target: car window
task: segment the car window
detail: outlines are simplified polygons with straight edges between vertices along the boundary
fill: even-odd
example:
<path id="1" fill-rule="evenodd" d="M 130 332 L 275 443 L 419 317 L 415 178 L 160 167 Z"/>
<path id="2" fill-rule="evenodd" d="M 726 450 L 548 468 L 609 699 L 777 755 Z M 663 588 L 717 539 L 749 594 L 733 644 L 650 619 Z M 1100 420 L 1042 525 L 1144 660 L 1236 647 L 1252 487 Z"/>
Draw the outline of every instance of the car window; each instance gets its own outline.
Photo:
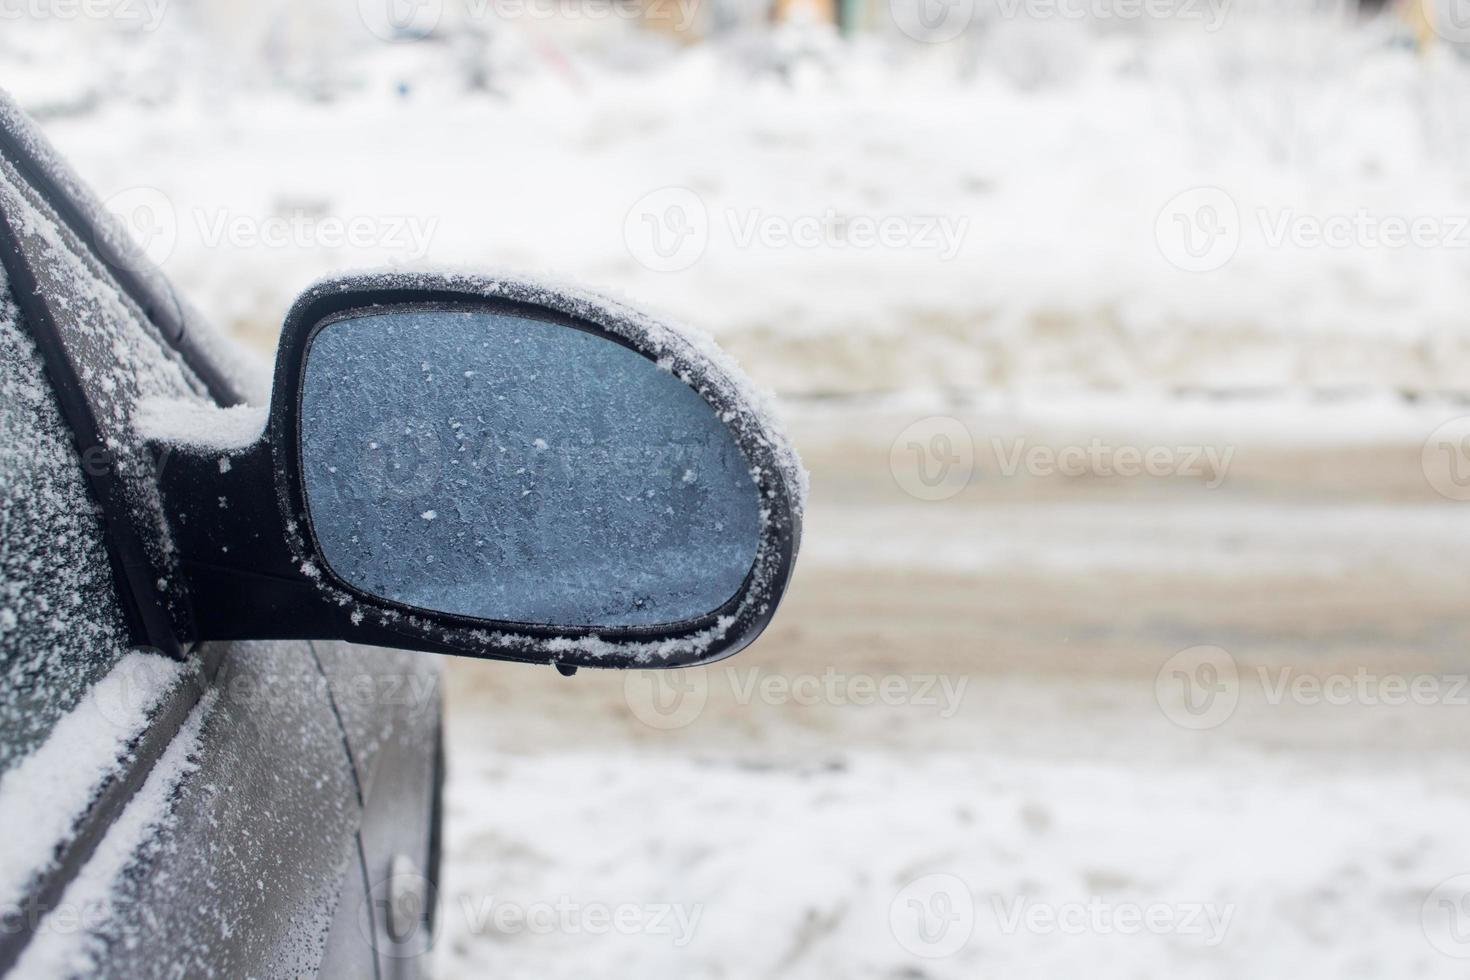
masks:
<path id="1" fill-rule="evenodd" d="M 0 958 L 8 955 L 34 911 L 22 905 L 63 864 L 96 805 L 138 760 L 139 746 L 164 703 L 194 681 L 185 665 L 153 653 L 131 648 L 101 517 L 89 493 L 84 464 L 28 324 L 0 265 L 0 822 L 10 844 L 0 856 Z M 21 194 L 0 162 L 0 215 L 10 227 L 25 221 L 32 237 L 48 235 L 35 213 L 20 210 Z M 77 315 L 92 315 L 96 308 L 72 302 Z M 87 457 L 87 466 L 112 465 L 101 457 Z M 107 374 L 95 371 L 91 383 L 106 384 Z M 53 269 L 69 268 L 54 260 Z"/>
<path id="2" fill-rule="evenodd" d="M 134 424 L 140 403 L 149 397 L 188 398 L 211 404 L 204 384 L 192 373 L 132 301 L 126 297 L 81 239 L 60 221 L 40 197 L 4 159 L 0 157 L 0 212 L 14 216 L 20 247 L 55 322 L 56 333 L 77 374 L 108 458 L 100 462 L 119 483 L 128 524 L 138 532 L 153 574 L 147 577 L 178 624 L 185 608 L 182 585 L 171 572 L 170 535 L 157 488 L 157 474 L 168 458 L 150 453 Z"/>
<path id="3" fill-rule="evenodd" d="M 0 292 L 0 774 L 37 748 L 60 718 L 75 708 L 88 687 L 105 675 L 126 652 L 126 639 L 100 523 L 83 483 L 81 463 L 49 386 L 37 349 L 22 328 L 7 284 Z"/>
<path id="4" fill-rule="evenodd" d="M 6 598 L 0 616 L 0 711 L 0 819 L 9 843 L 0 856 L 0 968 L 37 976 L 137 976 L 158 965 L 158 940 L 174 943 L 167 961 L 179 975 L 313 974 L 321 960 L 347 870 L 360 868 L 358 795 L 342 731 L 308 645 L 280 643 L 208 648 L 185 664 L 130 647 L 101 519 L 89 497 L 85 470 L 39 354 L 10 290 L 0 287 L 0 479 L 5 505 L 0 564 Z M 86 248 L 0 158 L 0 214 L 15 230 L 109 452 L 98 461 L 126 480 L 131 522 L 154 522 L 153 557 L 166 571 L 169 543 L 155 486 L 158 465 L 133 426 L 141 401 L 154 397 L 208 400 L 204 389 Z M 114 812 L 103 799 L 151 748 L 161 749 L 145 778 Z M 100 830 L 86 859 L 62 871 L 56 857 L 72 842 L 82 851 L 84 820 Z M 264 873 L 252 842 L 268 836 L 282 862 Z M 169 728 L 187 686 L 198 703 Z M 50 899 L 37 899 L 41 881 L 65 883 Z M 231 663 L 206 684 L 203 663 Z M 270 801 L 270 805 L 221 807 L 221 800 Z M 211 873 L 196 875 L 201 854 Z"/>

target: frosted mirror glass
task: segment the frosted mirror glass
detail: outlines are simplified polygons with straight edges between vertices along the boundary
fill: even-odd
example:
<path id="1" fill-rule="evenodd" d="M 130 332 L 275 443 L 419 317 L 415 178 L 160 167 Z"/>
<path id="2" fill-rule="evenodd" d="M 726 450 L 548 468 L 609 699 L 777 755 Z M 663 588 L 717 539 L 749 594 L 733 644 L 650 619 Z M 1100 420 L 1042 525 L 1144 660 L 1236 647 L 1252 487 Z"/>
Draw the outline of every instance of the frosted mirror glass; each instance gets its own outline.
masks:
<path id="1" fill-rule="evenodd" d="M 743 453 L 712 407 L 685 383 L 643 356 L 605 337 L 540 319 L 482 311 L 405 310 L 354 316 L 328 323 L 311 340 L 303 376 L 300 424 L 301 461 L 309 516 L 322 556 L 337 576 L 363 592 L 409 606 L 490 620 L 551 626 L 640 627 L 682 622 L 712 613 L 737 594 L 754 563 L 760 534 L 760 499 Z"/>

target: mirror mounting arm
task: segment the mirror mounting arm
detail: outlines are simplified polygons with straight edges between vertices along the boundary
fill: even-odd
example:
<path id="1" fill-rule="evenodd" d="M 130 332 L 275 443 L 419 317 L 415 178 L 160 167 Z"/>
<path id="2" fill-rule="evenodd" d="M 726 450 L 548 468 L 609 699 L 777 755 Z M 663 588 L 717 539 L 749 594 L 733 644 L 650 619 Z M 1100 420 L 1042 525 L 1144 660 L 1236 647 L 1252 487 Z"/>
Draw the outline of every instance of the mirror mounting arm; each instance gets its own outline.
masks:
<path id="1" fill-rule="evenodd" d="M 323 601 L 321 589 L 290 551 L 287 532 L 276 492 L 271 445 L 267 435 L 245 450 L 228 452 L 194 446 L 152 445 L 150 451 L 171 453 L 159 480 L 171 526 L 179 572 L 186 578 L 196 635 L 186 638 L 191 642 L 243 640 L 339 640 L 370 645 L 447 653 L 464 651 L 420 637 L 411 638 L 362 617 L 355 623 L 350 609 Z"/>
<path id="2" fill-rule="evenodd" d="M 189 586 L 197 641 L 247 639 L 309 639 L 323 635 L 308 626 L 314 615 L 307 614 L 320 603 L 310 582 L 291 558 L 274 489 L 271 447 L 265 436 L 244 451 L 227 452 L 193 446 L 149 445 L 154 453 L 168 453 L 169 462 L 160 475 L 160 488 L 171 524 L 178 566 Z"/>

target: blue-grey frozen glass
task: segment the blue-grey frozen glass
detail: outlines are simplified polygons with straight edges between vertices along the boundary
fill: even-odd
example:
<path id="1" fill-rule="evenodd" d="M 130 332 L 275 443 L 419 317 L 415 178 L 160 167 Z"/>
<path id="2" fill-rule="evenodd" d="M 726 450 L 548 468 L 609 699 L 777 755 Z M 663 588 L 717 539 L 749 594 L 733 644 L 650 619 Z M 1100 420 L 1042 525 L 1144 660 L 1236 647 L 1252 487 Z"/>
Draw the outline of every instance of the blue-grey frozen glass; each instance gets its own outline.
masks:
<path id="1" fill-rule="evenodd" d="M 676 623 L 710 614 L 736 595 L 754 562 L 760 536 L 760 500 L 746 458 L 713 408 L 685 383 L 645 357 L 605 337 L 532 318 L 486 312 L 411 310 L 359 316 L 330 323 L 314 336 L 305 366 L 302 396 L 301 451 L 308 511 L 323 557 L 338 576 L 362 591 L 409 606 L 491 620 L 552 626 L 629 627 Z"/>

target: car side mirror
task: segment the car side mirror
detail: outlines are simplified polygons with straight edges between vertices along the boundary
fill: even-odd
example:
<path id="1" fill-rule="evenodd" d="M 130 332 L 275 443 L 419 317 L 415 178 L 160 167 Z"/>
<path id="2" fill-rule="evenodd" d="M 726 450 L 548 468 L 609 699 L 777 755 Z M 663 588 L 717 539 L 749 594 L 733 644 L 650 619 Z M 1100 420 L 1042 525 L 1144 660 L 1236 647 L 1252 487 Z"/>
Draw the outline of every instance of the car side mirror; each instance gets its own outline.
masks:
<path id="1" fill-rule="evenodd" d="M 341 278 L 314 286 L 295 303 L 282 332 L 266 433 L 244 449 L 183 439 L 162 474 L 180 567 L 188 582 L 187 632 L 195 639 L 321 638 L 570 666 L 679 666 L 716 660 L 748 645 L 768 624 L 790 578 L 800 538 L 803 475 L 797 457 L 732 363 L 715 347 L 603 298 L 512 280 L 411 273 Z"/>

